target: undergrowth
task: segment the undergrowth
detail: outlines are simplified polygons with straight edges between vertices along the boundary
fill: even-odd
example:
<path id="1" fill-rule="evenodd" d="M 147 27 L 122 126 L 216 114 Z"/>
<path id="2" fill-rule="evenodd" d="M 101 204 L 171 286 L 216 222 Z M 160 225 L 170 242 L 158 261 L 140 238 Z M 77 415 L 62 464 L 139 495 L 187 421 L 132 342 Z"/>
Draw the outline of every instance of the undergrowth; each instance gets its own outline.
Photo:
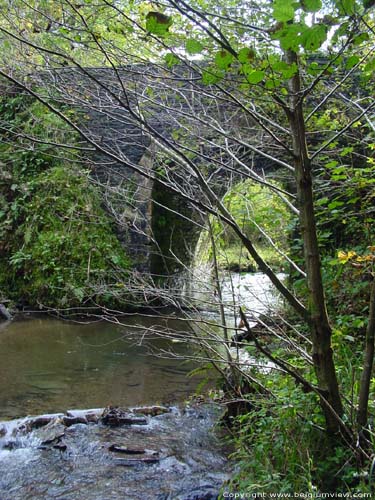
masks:
<path id="1" fill-rule="evenodd" d="M 282 493 L 291 494 L 297 493 L 310 494 L 312 498 L 318 498 L 321 493 L 334 492 L 348 493 L 371 492 L 371 485 L 368 481 L 368 469 L 362 469 L 347 446 L 328 436 L 324 429 L 324 422 L 316 395 L 305 394 L 283 373 L 268 374 L 266 385 L 272 392 L 272 396 L 253 399 L 254 410 L 238 417 L 232 430 L 232 436 L 236 449 L 232 456 L 237 466 L 237 472 L 225 489 L 227 491 L 245 493 L 249 495 Z"/>
<path id="2" fill-rule="evenodd" d="M 3 141 L 0 148 L 0 288 L 5 295 L 19 305 L 62 308 L 85 305 L 114 306 L 126 303 L 127 296 L 125 283 L 131 262 L 116 237 L 113 224 L 103 207 L 99 190 L 90 182 L 89 172 L 76 162 L 74 150 L 67 153 L 46 144 L 31 143 L 27 140 L 14 139 L 13 129 L 51 141 L 62 142 L 67 131 L 57 117 L 46 112 L 41 105 L 22 95 L 14 98 L 0 100 L 0 110 L 8 120 L 8 131 L 3 132 Z"/>

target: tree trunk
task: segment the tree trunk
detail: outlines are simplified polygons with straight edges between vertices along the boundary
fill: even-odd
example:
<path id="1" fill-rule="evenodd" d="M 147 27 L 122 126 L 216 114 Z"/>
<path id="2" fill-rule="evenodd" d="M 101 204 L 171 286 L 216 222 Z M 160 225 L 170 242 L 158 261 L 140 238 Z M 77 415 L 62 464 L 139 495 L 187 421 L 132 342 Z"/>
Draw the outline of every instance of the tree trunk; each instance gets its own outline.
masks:
<path id="1" fill-rule="evenodd" d="M 322 395 L 328 402 L 332 409 L 322 402 L 328 431 L 333 432 L 339 431 L 340 426 L 335 414 L 341 416 L 343 411 L 331 346 L 331 337 L 332 333 L 326 308 L 321 272 L 321 266 L 314 209 L 311 164 L 307 150 L 305 122 L 303 114 L 303 97 L 301 93 L 301 87 L 300 76 L 298 72 L 289 80 L 289 109 L 286 110 L 291 130 L 294 159 L 297 198 L 300 211 L 300 229 L 303 242 L 303 247 L 307 278 L 308 290 L 309 323 L 313 348 L 313 359 L 315 372 Z M 293 51 L 287 51 L 286 56 L 288 64 L 298 63 L 297 56 Z"/>
<path id="2" fill-rule="evenodd" d="M 360 384 L 357 420 L 358 430 L 361 432 L 367 426 L 368 412 L 368 406 L 369 394 L 374 358 L 375 328 L 375 277 L 372 281 L 369 313 L 368 324 L 366 334 L 363 368 Z"/>

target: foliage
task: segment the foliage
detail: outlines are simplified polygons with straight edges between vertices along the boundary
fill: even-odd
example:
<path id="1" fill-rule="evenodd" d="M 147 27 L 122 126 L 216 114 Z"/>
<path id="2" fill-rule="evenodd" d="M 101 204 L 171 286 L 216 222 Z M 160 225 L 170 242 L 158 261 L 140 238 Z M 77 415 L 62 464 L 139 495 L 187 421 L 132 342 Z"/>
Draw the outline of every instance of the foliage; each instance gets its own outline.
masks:
<path id="1" fill-rule="evenodd" d="M 269 390 L 270 394 L 252 399 L 251 395 L 247 396 L 253 406 L 253 410 L 238 417 L 232 430 L 236 448 L 233 457 L 240 468 L 226 489 L 251 494 L 260 493 L 303 493 L 318 496 L 320 492 L 370 492 L 370 487 L 366 482 L 368 471 L 367 465 L 361 466 L 346 446 L 324 432 L 324 423 L 319 406 L 318 398 L 302 391 L 293 381 L 284 374 L 272 369 L 259 372 L 254 367 L 252 375 Z M 361 360 L 360 355 L 361 347 L 348 340 L 341 333 L 335 332 L 333 342 L 337 357 L 337 367 L 345 394 L 355 394 L 358 388 L 353 386 L 353 372 L 360 369 Z M 314 371 L 300 367 L 301 372 L 312 383 L 315 379 Z M 290 353 L 288 361 L 298 367 L 301 361 Z M 254 347 L 249 347 L 249 352 L 255 356 Z"/>
<path id="2" fill-rule="evenodd" d="M 285 249 L 287 245 L 287 229 L 290 219 L 290 211 L 274 191 L 267 187 L 253 181 L 247 180 L 239 183 L 227 192 L 223 200 L 225 205 L 249 239 L 258 241 L 264 245 L 266 244 L 265 236 L 260 231 L 261 228 L 281 249 Z M 232 243 L 235 238 L 232 232 L 228 232 L 223 236 L 227 243 Z"/>
<path id="3" fill-rule="evenodd" d="M 287 254 L 290 225 L 292 217 L 289 210 L 276 192 L 249 179 L 239 182 L 227 191 L 223 199 L 223 203 L 230 212 L 245 235 L 250 239 L 255 242 L 260 254 L 270 265 L 277 269 L 281 269 L 285 264 L 285 259 L 277 250 Z M 246 250 L 231 229 L 222 224 L 216 219 L 212 218 L 212 227 L 217 249 L 218 263 L 220 267 L 232 270 L 256 270 L 256 263 L 248 257 Z M 271 238 L 274 246 L 269 243 Z M 275 188 L 280 187 L 276 182 Z M 211 259 L 211 254 L 206 257 Z"/>
<path id="4" fill-rule="evenodd" d="M 316 424 L 319 420 L 317 402 L 313 406 L 310 398 L 303 397 L 300 392 L 290 387 L 286 398 L 277 392 L 280 399 L 279 404 L 263 403 L 262 407 L 238 418 L 236 436 L 236 451 L 233 456 L 239 466 L 239 472 L 235 475 L 227 489 L 250 494 L 261 493 L 299 493 L 317 495 L 321 492 L 361 493 L 370 492 L 370 488 L 360 476 L 366 476 L 367 471 L 360 468 L 353 462 L 350 452 L 346 447 L 338 444 L 328 438 Z M 303 418 L 306 414 L 310 415 L 307 421 Z"/>
<path id="5" fill-rule="evenodd" d="M 10 297 L 23 304 L 56 307 L 65 307 L 86 304 L 113 305 L 113 297 L 106 289 L 106 283 L 125 280 L 129 261 L 115 236 L 111 221 L 101 206 L 100 194 L 90 183 L 89 175 L 58 155 L 52 155 L 50 148 L 44 145 L 34 148 L 19 148 L 9 134 L 1 149 L 3 181 L 1 188 L 2 202 L 1 220 L 2 238 L 0 286 Z M 57 132 L 55 116 L 50 114 L 38 115 L 40 105 L 33 103 L 28 107 L 22 96 L 11 100 L 3 99 L 2 104 L 6 110 L 20 111 L 12 122 L 14 127 L 23 124 L 23 129 L 26 133 L 33 126 L 41 136 Z"/>
<path id="6" fill-rule="evenodd" d="M 374 184 L 374 170 L 372 157 L 373 143 L 373 136 L 370 132 L 368 125 L 353 130 L 354 139 L 351 146 L 335 143 L 333 148 L 326 155 L 322 155 L 321 164 L 316 181 L 317 186 L 315 202 L 319 243 L 322 259 L 322 271 L 327 304 L 332 321 L 336 328 L 355 338 L 361 337 L 367 325 L 368 307 L 370 294 L 371 270 L 365 263 L 371 264 L 372 260 L 371 246 L 375 239 L 373 210 Z M 332 127 L 337 127 L 337 121 L 343 119 L 340 109 L 333 106 L 330 110 L 328 118 L 324 112 L 318 120 L 323 130 Z M 291 253 L 296 262 L 303 266 L 301 255 L 301 241 L 296 237 L 292 242 Z M 295 287 L 303 295 L 306 291 L 305 281 L 292 272 Z M 346 266 L 341 265 L 347 263 L 351 264 Z"/>

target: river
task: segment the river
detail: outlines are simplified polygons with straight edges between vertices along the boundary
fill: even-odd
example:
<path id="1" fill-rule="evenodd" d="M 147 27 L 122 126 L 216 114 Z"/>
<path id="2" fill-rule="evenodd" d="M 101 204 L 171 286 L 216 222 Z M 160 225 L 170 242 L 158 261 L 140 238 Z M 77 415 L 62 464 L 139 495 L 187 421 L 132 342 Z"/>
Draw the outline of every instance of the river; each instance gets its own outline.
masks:
<path id="1" fill-rule="evenodd" d="M 144 339 L 143 335 L 151 327 L 165 327 L 165 322 L 156 318 L 129 316 L 124 321 L 128 326 L 119 326 L 104 321 L 79 324 L 46 317 L 35 317 L 25 318 L 1 325 L 0 334 L 0 419 L 8 419 L 43 413 L 64 411 L 70 408 L 104 407 L 108 405 L 133 406 L 143 404 L 181 402 L 193 393 L 201 379 L 186 376 L 197 365 L 192 362 L 183 362 L 179 359 L 150 356 L 151 351 L 168 350 L 168 341 L 160 338 Z M 188 354 L 186 343 L 172 345 L 176 354 Z M 185 323 L 175 320 L 168 323 L 168 327 L 183 331 Z M 132 325 L 139 325 L 136 330 Z"/>
<path id="2" fill-rule="evenodd" d="M 179 500 L 216 499 L 230 471 L 223 444 L 212 429 L 223 410 L 218 405 L 183 404 L 195 391 L 203 376 L 187 377 L 197 364 L 182 358 L 196 355 L 190 342 L 173 342 L 158 335 L 157 331 L 173 331 L 185 335 L 187 324 L 184 320 L 134 316 L 126 317 L 126 326 L 96 320 L 85 324 L 62 321 L 54 318 L 29 316 L 0 325 L 0 500 Z M 239 305 L 245 306 L 252 317 L 267 310 L 266 301 L 276 302 L 274 297 L 266 300 L 265 293 L 269 296 L 269 284 L 259 275 L 235 275 L 224 283 L 223 293 L 228 315 L 235 313 Z M 110 405 L 127 408 L 132 418 L 144 420 L 142 424 L 108 427 L 100 418 L 104 408 Z M 83 421 L 71 422 L 67 413 L 75 415 L 74 410 L 94 408 L 98 419 L 94 422 Z M 142 416 L 142 409 L 133 414 L 132 406 L 163 404 L 163 414 Z M 24 416 L 61 412 L 51 417 L 40 427 Z M 113 451 L 113 447 L 138 452 L 133 457 Z M 154 356 L 155 352 L 169 352 L 172 346 L 175 356 Z M 235 304 L 229 304 L 234 293 Z"/>

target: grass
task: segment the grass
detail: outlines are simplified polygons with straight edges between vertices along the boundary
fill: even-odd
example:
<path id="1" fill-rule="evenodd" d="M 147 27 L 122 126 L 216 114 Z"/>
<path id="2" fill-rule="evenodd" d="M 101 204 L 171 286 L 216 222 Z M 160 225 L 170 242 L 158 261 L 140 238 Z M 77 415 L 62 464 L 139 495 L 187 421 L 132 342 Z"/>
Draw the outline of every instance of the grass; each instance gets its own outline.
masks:
<path id="1" fill-rule="evenodd" d="M 218 265 L 220 269 L 224 269 L 236 272 L 257 272 L 257 267 L 255 261 L 250 257 L 246 249 L 241 244 L 237 243 L 236 244 L 232 244 L 223 249 L 220 249 L 217 255 Z M 276 270 L 282 271 L 285 264 L 285 259 L 273 249 L 268 246 L 263 245 L 258 248 L 260 256 L 267 262 L 269 266 Z"/>

